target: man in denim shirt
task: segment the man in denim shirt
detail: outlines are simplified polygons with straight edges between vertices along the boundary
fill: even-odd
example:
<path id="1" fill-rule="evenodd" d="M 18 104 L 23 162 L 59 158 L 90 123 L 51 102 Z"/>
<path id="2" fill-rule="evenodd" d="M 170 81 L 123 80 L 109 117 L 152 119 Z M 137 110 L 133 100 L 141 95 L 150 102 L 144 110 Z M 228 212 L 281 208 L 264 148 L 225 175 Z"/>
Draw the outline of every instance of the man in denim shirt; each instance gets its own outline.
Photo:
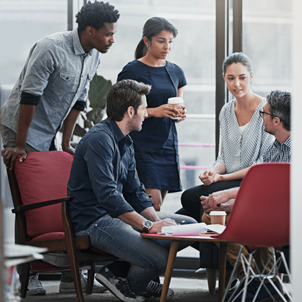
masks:
<path id="1" fill-rule="evenodd" d="M 85 135 L 79 143 L 76 150 L 68 184 L 68 195 L 75 197 L 70 203 L 70 215 L 76 236 L 89 236 L 94 247 L 114 255 L 118 258 L 131 264 L 129 271 L 125 274 L 126 278 L 116 276 L 113 269 L 116 264 L 105 266 L 96 275 L 96 279 L 110 290 L 120 300 L 129 302 L 142 301 L 146 298 L 159 298 L 162 290 L 162 285 L 151 280 L 156 278 L 165 271 L 169 250 L 170 241 L 162 240 L 155 241 L 140 237 L 140 231 L 155 233 L 160 232 L 163 226 L 176 225 L 175 220 L 184 220 L 184 224 L 197 222 L 192 218 L 175 214 L 167 215 L 155 211 L 152 202 L 138 178 L 134 156 L 133 141 L 129 135 L 130 131 L 140 131 L 144 120 L 148 116 L 146 108 L 146 99 L 145 95 L 149 93 L 151 87 L 133 80 L 122 80 L 110 88 L 107 98 L 107 111 L 108 119 L 97 124 Z M 189 242 L 180 242 L 180 249 L 189 246 Z M 174 296 L 173 290 L 169 289 L 168 294 L 168 300 Z"/>
<path id="2" fill-rule="evenodd" d="M 90 81 L 96 72 L 100 62 L 100 52 L 105 54 L 114 42 L 113 36 L 116 31 L 116 23 L 120 15 L 110 3 L 97 2 L 84 5 L 77 15 L 78 28 L 72 31 L 52 34 L 39 40 L 31 49 L 28 58 L 16 84 L 1 110 L 1 130 L 4 148 L 1 152 L 6 166 L 12 169 L 16 156 L 21 155 L 20 162 L 26 158 L 26 152 L 33 151 L 46 151 L 55 149 L 55 135 L 64 124 L 62 147 L 64 151 L 74 154 L 73 150 L 69 147 L 69 141 L 79 112 L 85 109 Z"/>
<path id="3" fill-rule="evenodd" d="M 21 155 L 20 161 L 26 160 L 26 152 L 55 150 L 55 136 L 64 123 L 62 149 L 74 155 L 73 151 L 69 146 L 69 141 L 79 112 L 85 109 L 90 81 L 96 72 L 100 62 L 100 53 L 106 53 L 114 41 L 113 36 L 116 31 L 116 23 L 119 18 L 119 12 L 108 3 L 95 1 L 94 3 L 88 3 L 82 7 L 77 16 L 78 28 L 72 31 L 52 34 L 39 40 L 31 49 L 27 60 L 17 82 L 8 99 L 1 110 L 1 123 L 0 127 L 4 148 L 1 153 L 7 167 L 11 169 L 17 156 Z M 38 274 L 30 276 L 27 295 L 42 295 L 46 292 L 37 278 Z M 60 292 L 74 291 L 73 283 L 70 278 L 71 274 L 63 272 L 60 286 Z M 60 266 L 62 257 L 46 255 L 45 261 L 52 260 L 51 264 Z M 105 289 L 96 282 L 92 292 L 101 292 Z M 82 273 L 82 287 L 86 286 L 85 277 Z M 18 266 L 17 271 L 21 275 L 23 270 Z M 18 243 L 19 234 L 16 234 L 16 243 Z"/>
<path id="4" fill-rule="evenodd" d="M 267 102 L 259 113 L 264 122 L 264 130 L 269 133 L 275 136 L 275 140 L 263 155 L 263 163 L 274 162 L 291 162 L 291 138 L 290 123 L 291 101 L 291 94 L 285 91 L 275 90 L 268 94 L 266 98 Z M 213 193 L 208 196 L 201 196 L 201 202 L 206 213 L 212 211 L 222 210 L 230 213 L 240 187 L 238 187 Z M 270 274 L 273 266 L 273 262 L 271 258 L 271 249 L 264 247 L 258 248 L 254 256 L 259 269 L 262 273 Z M 264 299 L 269 297 L 269 293 L 258 281 L 254 279 L 247 287 L 246 301 L 252 301 L 257 291 L 259 290 L 256 301 Z M 232 243 L 228 243 L 227 258 L 230 264 L 234 267 L 240 249 L 239 245 Z M 244 276 L 244 269 L 240 261 L 236 269 L 238 274 Z M 266 286 L 272 295 L 276 295 L 276 291 L 270 283 L 266 283 Z M 209 215 L 204 214 L 202 221 L 206 223 L 210 223 Z M 242 251 L 247 260 L 249 257 L 249 252 L 245 247 Z M 256 272 L 255 264 L 252 262 L 250 267 Z M 242 293 L 236 298 L 241 300 Z"/>

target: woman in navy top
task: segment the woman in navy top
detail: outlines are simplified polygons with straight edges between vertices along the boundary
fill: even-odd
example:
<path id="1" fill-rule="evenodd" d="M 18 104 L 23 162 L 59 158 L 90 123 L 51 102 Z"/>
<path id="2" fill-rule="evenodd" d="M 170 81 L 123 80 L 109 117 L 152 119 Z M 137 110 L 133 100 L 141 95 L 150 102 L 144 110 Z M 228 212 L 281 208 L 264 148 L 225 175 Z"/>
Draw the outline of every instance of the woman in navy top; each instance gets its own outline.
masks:
<path id="1" fill-rule="evenodd" d="M 186 80 L 183 72 L 181 68 L 174 64 L 165 60 L 170 51 L 173 40 L 177 35 L 177 30 L 173 25 L 163 18 L 153 17 L 145 23 L 143 31 L 143 37 L 137 47 L 135 54 L 135 60 L 127 64 L 120 73 L 117 80 L 131 79 L 151 85 L 152 89 L 147 97 L 148 110 L 148 116 L 145 120 L 141 132 L 130 132 L 134 143 L 135 155 L 138 174 L 141 182 L 145 185 L 147 193 L 152 195 L 154 207 L 158 212 L 159 210 L 167 191 L 173 192 L 182 190 L 179 171 L 178 140 L 174 117 L 178 117 L 178 121 L 185 120 L 185 106 L 177 104 L 167 104 L 169 98 L 177 96 L 182 97 L 183 93 L 183 88 L 186 84 Z"/>

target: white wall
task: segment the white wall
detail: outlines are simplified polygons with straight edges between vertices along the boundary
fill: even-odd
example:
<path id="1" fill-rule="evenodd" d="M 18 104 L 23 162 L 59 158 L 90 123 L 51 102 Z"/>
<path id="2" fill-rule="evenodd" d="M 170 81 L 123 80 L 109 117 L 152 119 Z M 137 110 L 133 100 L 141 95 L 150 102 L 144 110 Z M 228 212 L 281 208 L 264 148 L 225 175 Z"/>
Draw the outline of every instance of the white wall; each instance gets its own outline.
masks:
<path id="1" fill-rule="evenodd" d="M 301 184 L 302 178 L 302 160 L 301 156 L 302 150 L 302 125 L 301 121 L 302 109 L 301 77 L 302 67 L 302 44 L 301 40 L 302 34 L 302 22 L 301 18 L 302 12 L 302 4 L 301 0 L 293 0 L 293 27 L 292 36 L 293 50 L 292 54 L 293 86 L 292 119 L 292 135 L 293 139 L 291 181 L 291 261 L 291 268 L 293 279 L 293 295 L 294 301 L 301 301 L 302 293 L 302 288 L 301 284 L 302 278 L 301 274 L 302 270 L 302 261 L 301 257 L 302 249 L 302 242 L 301 238 L 302 230 L 302 221 L 301 217 L 302 209 L 302 188 Z"/>

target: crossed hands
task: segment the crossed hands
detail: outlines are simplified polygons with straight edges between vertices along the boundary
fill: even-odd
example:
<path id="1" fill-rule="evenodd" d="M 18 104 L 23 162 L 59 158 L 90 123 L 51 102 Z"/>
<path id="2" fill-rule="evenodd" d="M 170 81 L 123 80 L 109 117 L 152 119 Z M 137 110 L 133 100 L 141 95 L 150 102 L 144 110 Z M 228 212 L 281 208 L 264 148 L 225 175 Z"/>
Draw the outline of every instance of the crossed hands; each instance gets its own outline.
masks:
<path id="1" fill-rule="evenodd" d="M 20 156 L 19 162 L 23 162 L 26 159 L 27 155 L 27 154 L 24 147 L 19 146 L 17 146 L 13 148 L 8 147 L 2 150 L 1 153 L 4 163 L 8 169 L 12 170 L 14 166 L 14 163 L 17 157 Z"/>
<path id="2" fill-rule="evenodd" d="M 214 192 L 213 194 L 209 194 L 209 196 L 200 196 L 201 204 L 205 212 L 205 213 L 209 213 L 212 211 L 218 211 L 222 210 L 226 211 L 226 208 L 221 208 L 227 204 L 224 204 L 230 200 L 226 192 L 222 191 L 217 191 L 219 192 Z"/>
<path id="3" fill-rule="evenodd" d="M 221 175 L 217 173 L 214 172 L 214 170 L 210 169 L 208 170 L 207 170 L 203 173 L 199 175 L 199 179 L 203 182 L 205 186 L 209 185 L 218 181 L 221 179 Z"/>
<path id="4" fill-rule="evenodd" d="M 219 191 L 213 193 L 208 196 L 201 196 L 200 199 L 205 213 L 209 213 L 212 211 L 217 211 L 222 210 L 228 212 L 226 213 L 230 213 L 235 200 L 234 198 L 230 199 L 228 195 L 225 191 Z"/>

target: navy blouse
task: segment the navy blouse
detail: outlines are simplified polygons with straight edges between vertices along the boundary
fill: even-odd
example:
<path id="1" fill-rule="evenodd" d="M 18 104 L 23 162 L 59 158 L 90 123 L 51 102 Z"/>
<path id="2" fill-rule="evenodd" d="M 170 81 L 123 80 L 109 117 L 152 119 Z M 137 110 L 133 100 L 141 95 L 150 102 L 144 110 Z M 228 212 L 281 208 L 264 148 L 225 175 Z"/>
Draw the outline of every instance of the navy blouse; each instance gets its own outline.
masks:
<path id="1" fill-rule="evenodd" d="M 137 169 L 140 180 L 144 184 L 146 188 L 152 188 L 170 191 L 178 191 L 182 190 L 179 172 L 178 139 L 175 125 L 175 121 L 169 118 L 161 118 L 152 117 L 145 119 L 141 132 L 131 132 L 130 135 L 133 139 L 135 152 L 135 157 L 137 164 Z M 158 107 L 168 102 L 168 98 L 178 96 L 178 89 L 186 85 L 186 80 L 183 72 L 181 68 L 174 64 L 169 62 L 163 67 L 152 67 L 136 60 L 127 64 L 118 76 L 118 81 L 125 79 L 131 79 L 151 85 L 152 89 L 147 97 L 147 105 L 151 108 Z"/>

